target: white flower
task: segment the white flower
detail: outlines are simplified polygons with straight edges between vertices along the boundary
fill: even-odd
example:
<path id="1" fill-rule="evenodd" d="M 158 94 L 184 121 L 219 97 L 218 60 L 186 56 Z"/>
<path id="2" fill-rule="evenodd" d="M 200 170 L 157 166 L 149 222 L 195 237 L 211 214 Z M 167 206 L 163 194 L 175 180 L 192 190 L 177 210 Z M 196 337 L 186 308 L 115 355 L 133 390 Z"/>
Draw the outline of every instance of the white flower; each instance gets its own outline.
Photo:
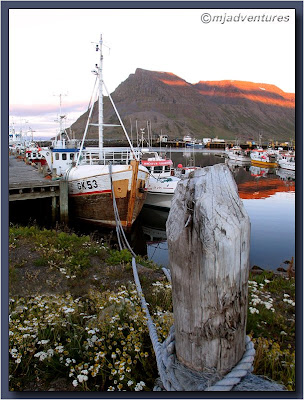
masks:
<path id="1" fill-rule="evenodd" d="M 48 354 L 45 352 L 41 352 L 43 351 L 39 352 L 34 355 L 35 357 L 39 357 L 39 360 L 42 361 L 48 357 Z"/>
<path id="2" fill-rule="evenodd" d="M 52 357 L 54 354 L 54 350 L 52 349 L 48 349 L 47 352 L 48 357 Z"/>
<path id="3" fill-rule="evenodd" d="M 78 381 L 75 379 L 75 381 L 74 379 L 72 383 L 73 385 L 75 388 L 78 384 Z"/>
<path id="4" fill-rule="evenodd" d="M 63 307 L 63 311 L 66 313 L 71 313 L 75 311 L 75 309 L 73 308 Z"/>
<path id="5" fill-rule="evenodd" d="M 137 383 L 134 389 L 136 391 L 141 391 L 145 385 L 146 384 L 142 381 L 138 382 L 140 383 Z"/>
<path id="6" fill-rule="evenodd" d="M 42 341 L 38 341 L 37 344 L 42 344 L 43 345 L 48 343 L 50 341 L 48 340 L 40 340 Z"/>
<path id="7" fill-rule="evenodd" d="M 272 307 L 272 303 L 269 302 L 268 304 L 266 301 L 265 306 L 267 309 L 271 309 Z"/>
<path id="8" fill-rule="evenodd" d="M 256 313 L 259 314 L 259 310 L 253 307 L 249 307 L 249 310 L 251 313 L 252 314 Z"/>
<path id="9" fill-rule="evenodd" d="M 88 379 L 89 378 L 85 375 L 80 374 L 76 376 L 78 377 L 77 378 L 80 383 L 84 382 L 82 381 L 87 381 Z"/>
<path id="10" fill-rule="evenodd" d="M 280 334 L 282 335 L 286 335 L 288 334 L 284 331 L 281 331 Z"/>
<path id="11" fill-rule="evenodd" d="M 263 281 L 266 283 L 270 283 L 270 280 L 266 279 Z"/>
<path id="12" fill-rule="evenodd" d="M 109 391 L 114 391 L 115 390 L 113 386 L 111 386 L 106 390 Z"/>
<path id="13" fill-rule="evenodd" d="M 127 383 L 128 386 L 131 386 L 133 383 L 132 379 L 131 381 L 130 379 Z"/>
<path id="14" fill-rule="evenodd" d="M 57 350 L 58 353 L 62 353 L 64 351 L 64 347 L 62 346 L 58 346 L 54 349 Z"/>

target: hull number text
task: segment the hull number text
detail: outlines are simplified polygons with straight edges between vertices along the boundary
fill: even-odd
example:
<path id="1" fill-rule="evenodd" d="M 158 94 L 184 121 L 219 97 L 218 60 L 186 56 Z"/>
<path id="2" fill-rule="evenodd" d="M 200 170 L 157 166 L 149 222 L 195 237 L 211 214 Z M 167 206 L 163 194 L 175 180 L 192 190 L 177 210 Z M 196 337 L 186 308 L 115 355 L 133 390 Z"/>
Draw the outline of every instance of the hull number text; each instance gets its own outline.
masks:
<path id="1" fill-rule="evenodd" d="M 97 182 L 94 178 L 94 180 L 89 180 L 85 181 L 77 182 L 77 186 L 79 190 L 85 189 L 83 190 L 97 188 L 98 186 Z"/>

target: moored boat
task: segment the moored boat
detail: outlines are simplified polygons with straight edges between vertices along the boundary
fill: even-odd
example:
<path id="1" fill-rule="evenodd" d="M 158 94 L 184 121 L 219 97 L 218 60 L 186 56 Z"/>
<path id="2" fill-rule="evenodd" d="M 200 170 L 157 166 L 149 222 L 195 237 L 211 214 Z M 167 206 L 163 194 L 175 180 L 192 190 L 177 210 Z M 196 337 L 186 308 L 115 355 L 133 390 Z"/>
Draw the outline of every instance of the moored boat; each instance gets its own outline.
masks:
<path id="1" fill-rule="evenodd" d="M 92 114 L 94 101 L 92 104 L 76 163 L 66 171 L 65 179 L 68 181 L 71 216 L 88 223 L 110 227 L 116 226 L 119 221 L 124 229 L 129 229 L 142 209 L 146 196 L 146 185 L 149 173 L 145 166 L 139 164 L 139 153 L 134 150 L 111 96 L 106 87 L 102 75 L 102 35 L 98 44 L 95 49 L 100 52 L 100 64 L 94 72 L 98 76 L 99 108 L 99 147 L 91 150 L 87 149 L 83 152 L 83 146 Z M 103 123 L 103 87 L 106 90 L 121 126 L 129 143 L 130 150 L 124 152 L 103 148 L 103 128 L 108 125 Z"/>
<path id="2" fill-rule="evenodd" d="M 150 174 L 147 186 L 147 197 L 145 203 L 145 205 L 155 208 L 170 209 L 173 195 L 177 185 L 180 179 L 174 176 L 174 169 L 172 168 L 173 164 L 172 160 L 159 156 L 157 152 L 143 152 L 142 155 L 141 164 L 147 167 Z"/>
<path id="3" fill-rule="evenodd" d="M 233 146 L 232 148 L 228 149 L 226 149 L 226 154 L 229 159 L 237 161 L 250 161 L 250 151 L 248 150 L 244 150 L 239 146 Z"/>
<path id="4" fill-rule="evenodd" d="M 282 153 L 284 154 L 280 154 L 278 160 L 279 167 L 285 169 L 293 171 L 295 171 L 295 154 L 291 153 Z"/>
<path id="5" fill-rule="evenodd" d="M 185 146 L 189 148 L 200 149 L 204 148 L 204 144 L 202 142 L 198 142 L 194 140 L 194 141 L 187 142 L 186 141 Z"/>
<path id="6" fill-rule="evenodd" d="M 275 154 L 269 154 L 268 150 L 260 149 L 253 149 L 250 154 L 251 162 L 253 165 L 273 167 L 277 167 L 277 155 Z"/>
<path id="7" fill-rule="evenodd" d="M 25 158 L 30 162 L 37 164 L 37 163 L 41 163 L 41 165 L 44 165 L 48 163 L 42 153 L 43 150 L 35 143 L 33 143 L 25 148 Z"/>

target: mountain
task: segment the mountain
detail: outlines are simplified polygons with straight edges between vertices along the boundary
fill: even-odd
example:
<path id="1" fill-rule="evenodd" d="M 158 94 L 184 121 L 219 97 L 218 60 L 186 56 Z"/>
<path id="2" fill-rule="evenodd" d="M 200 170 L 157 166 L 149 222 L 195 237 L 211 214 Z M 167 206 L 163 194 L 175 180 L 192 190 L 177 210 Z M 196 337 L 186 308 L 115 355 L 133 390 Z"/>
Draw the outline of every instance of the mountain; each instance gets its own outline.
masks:
<path id="1" fill-rule="evenodd" d="M 130 75 L 111 95 L 129 134 L 131 130 L 135 138 L 135 123 L 137 119 L 138 130 L 147 127 L 147 120 L 151 125 L 153 134 L 167 134 L 170 139 L 181 138 L 185 135 L 189 135 L 198 139 L 205 137 L 217 137 L 226 139 L 257 140 L 261 132 L 263 141 L 272 139 L 282 141 L 295 137 L 295 94 L 286 93 L 277 87 L 269 84 L 227 80 L 221 81 L 201 81 L 195 84 L 190 84 L 183 79 L 171 73 L 137 69 L 135 73 Z M 104 123 L 114 124 L 118 121 L 109 99 L 104 97 Z M 71 127 L 77 138 L 82 137 L 88 115 L 86 111 Z M 105 139 L 123 137 L 122 128 L 105 128 Z M 90 127 L 88 138 L 98 138 L 97 127 Z M 97 104 L 95 103 L 92 118 L 92 123 L 98 123 Z"/>

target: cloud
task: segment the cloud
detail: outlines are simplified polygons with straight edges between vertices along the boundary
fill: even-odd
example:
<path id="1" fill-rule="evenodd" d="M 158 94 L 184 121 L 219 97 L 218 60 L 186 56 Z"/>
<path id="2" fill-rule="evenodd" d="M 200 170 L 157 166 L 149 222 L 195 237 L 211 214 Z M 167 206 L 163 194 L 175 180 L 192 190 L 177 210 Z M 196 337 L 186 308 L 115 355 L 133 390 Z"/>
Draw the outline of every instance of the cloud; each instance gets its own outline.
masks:
<path id="1" fill-rule="evenodd" d="M 32 105 L 14 104 L 10 106 L 10 125 L 15 127 L 17 131 L 21 130 L 26 132 L 32 129 L 34 133 L 34 136 L 47 136 L 52 137 L 59 132 L 59 123 L 58 121 L 59 109 L 58 105 L 52 104 Z M 68 116 L 64 120 L 64 128 L 68 127 L 81 115 L 87 110 L 88 103 L 84 102 L 76 102 L 72 103 L 65 103 L 62 109 L 62 114 Z"/>
<path id="2" fill-rule="evenodd" d="M 58 105 L 52 104 L 41 104 L 37 105 L 21 104 L 13 104 L 9 106 L 9 112 L 11 116 L 22 117 L 45 116 L 50 114 L 59 115 L 59 109 Z M 62 109 L 62 113 L 66 114 L 69 113 L 80 112 L 84 113 L 87 110 L 88 104 L 87 102 L 75 102 L 73 103 L 65 103 Z"/>

